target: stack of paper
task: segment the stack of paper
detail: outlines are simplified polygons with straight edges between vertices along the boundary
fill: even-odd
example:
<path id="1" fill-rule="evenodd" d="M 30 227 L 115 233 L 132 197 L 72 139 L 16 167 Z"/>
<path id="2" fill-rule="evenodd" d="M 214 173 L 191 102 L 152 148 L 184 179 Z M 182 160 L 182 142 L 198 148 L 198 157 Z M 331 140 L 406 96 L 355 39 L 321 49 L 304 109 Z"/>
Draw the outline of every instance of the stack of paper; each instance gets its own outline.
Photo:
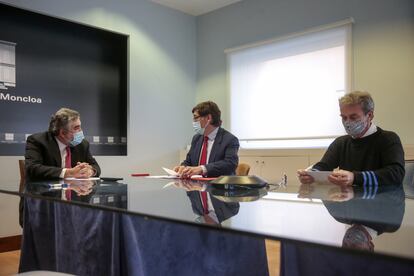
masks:
<path id="1" fill-rule="evenodd" d="M 331 172 L 333 171 L 307 171 L 307 174 L 313 177 L 315 182 L 329 182 L 328 180 L 328 176 L 333 173 Z"/>
<path id="2" fill-rule="evenodd" d="M 167 174 L 168 175 L 164 175 L 146 176 L 146 178 L 160 178 L 171 179 L 180 178 L 179 174 L 173 170 L 164 167 L 162 168 Z M 200 178 L 203 176 L 199 175 L 194 175 L 190 177 L 193 178 Z"/>

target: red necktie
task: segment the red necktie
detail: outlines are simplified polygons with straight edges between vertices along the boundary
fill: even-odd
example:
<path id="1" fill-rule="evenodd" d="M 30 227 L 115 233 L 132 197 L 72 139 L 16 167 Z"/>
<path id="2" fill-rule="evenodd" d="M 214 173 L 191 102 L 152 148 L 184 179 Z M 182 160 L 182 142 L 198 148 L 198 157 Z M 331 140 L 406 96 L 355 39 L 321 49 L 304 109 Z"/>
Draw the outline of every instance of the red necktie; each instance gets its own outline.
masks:
<path id="1" fill-rule="evenodd" d="M 204 139 L 202 147 L 201 154 L 200 158 L 199 165 L 205 165 L 207 162 L 207 154 L 208 140 L 208 136 L 204 136 Z M 203 212 L 204 214 L 208 214 L 209 213 L 208 209 L 208 205 L 207 192 L 203 191 L 199 193 L 200 194 L 202 202 L 203 208 Z"/>
<path id="2" fill-rule="evenodd" d="M 71 168 L 71 153 L 69 145 L 67 148 L 66 146 L 66 151 L 65 164 L 65 168 Z M 66 188 L 65 192 L 66 200 L 70 201 L 71 199 L 71 190 L 68 188 Z"/>
<path id="3" fill-rule="evenodd" d="M 208 140 L 208 136 L 204 136 L 204 139 L 201 152 L 200 158 L 199 165 L 206 165 L 207 163 L 207 154 Z"/>
<path id="4" fill-rule="evenodd" d="M 69 145 L 67 148 L 66 146 L 66 151 L 65 164 L 65 168 L 72 168 L 71 163 L 71 153 Z"/>

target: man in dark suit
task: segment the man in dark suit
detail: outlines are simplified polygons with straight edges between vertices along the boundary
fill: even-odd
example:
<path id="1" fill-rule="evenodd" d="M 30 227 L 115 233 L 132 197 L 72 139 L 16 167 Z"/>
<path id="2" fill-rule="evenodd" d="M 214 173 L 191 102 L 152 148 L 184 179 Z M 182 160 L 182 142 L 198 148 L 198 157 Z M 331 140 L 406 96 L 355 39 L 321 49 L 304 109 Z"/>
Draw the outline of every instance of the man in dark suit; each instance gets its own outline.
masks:
<path id="1" fill-rule="evenodd" d="M 54 179 L 71 177 L 80 178 L 87 178 L 100 175 L 100 167 L 89 151 L 89 143 L 85 140 L 81 126 L 80 116 L 78 112 L 67 108 L 61 108 L 52 117 L 50 122 L 48 131 L 31 135 L 27 138 L 25 158 L 26 181 L 31 181 L 49 179 Z"/>
<path id="2" fill-rule="evenodd" d="M 214 212 L 209 212 L 208 214 L 204 214 L 203 205 L 198 192 L 196 191 L 187 191 L 187 195 L 190 199 L 193 211 L 196 215 L 200 216 L 200 219 L 203 219 L 205 223 L 216 224 L 221 224 L 221 222 L 230 218 L 236 215 L 239 211 L 240 205 L 236 202 L 223 202 L 219 200 L 214 197 L 210 197 L 212 205 L 211 208 Z"/>
<path id="3" fill-rule="evenodd" d="M 235 136 L 221 127 L 221 111 L 214 102 L 208 101 L 197 104 L 192 110 L 193 116 L 193 128 L 196 133 L 193 137 L 190 150 L 187 155 L 186 159 L 182 162 L 180 166 L 175 167 L 174 170 L 179 173 L 181 177 L 186 178 L 195 175 L 201 175 L 209 177 L 215 177 L 223 175 L 234 175 L 238 162 L 238 157 L 239 141 Z"/>

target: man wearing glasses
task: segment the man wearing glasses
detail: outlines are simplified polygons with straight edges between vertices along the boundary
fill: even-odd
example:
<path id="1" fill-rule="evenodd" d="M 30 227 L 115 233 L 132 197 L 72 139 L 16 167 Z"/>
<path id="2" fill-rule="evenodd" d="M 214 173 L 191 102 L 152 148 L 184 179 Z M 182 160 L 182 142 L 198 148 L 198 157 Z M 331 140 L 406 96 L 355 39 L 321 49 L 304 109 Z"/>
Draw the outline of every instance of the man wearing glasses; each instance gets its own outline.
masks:
<path id="1" fill-rule="evenodd" d="M 192 110 L 193 116 L 193 127 L 196 134 L 194 135 L 191 143 L 191 147 L 185 159 L 180 166 L 173 168 L 183 178 L 187 178 L 196 175 L 202 175 L 208 177 L 215 177 L 223 175 L 234 175 L 238 162 L 238 155 L 239 143 L 238 138 L 233 135 L 221 127 L 221 112 L 217 105 L 211 101 L 208 101 L 197 104 Z"/>

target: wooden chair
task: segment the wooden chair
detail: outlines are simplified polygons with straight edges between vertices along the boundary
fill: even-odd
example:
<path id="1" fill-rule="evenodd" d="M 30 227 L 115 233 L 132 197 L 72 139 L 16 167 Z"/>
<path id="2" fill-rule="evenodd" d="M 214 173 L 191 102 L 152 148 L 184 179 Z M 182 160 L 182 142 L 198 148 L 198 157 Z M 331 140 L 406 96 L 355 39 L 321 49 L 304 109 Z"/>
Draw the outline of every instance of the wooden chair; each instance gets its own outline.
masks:
<path id="1" fill-rule="evenodd" d="M 403 184 L 405 192 L 407 198 L 414 198 L 414 160 L 405 160 L 405 176 L 403 182 Z"/>
<path id="2" fill-rule="evenodd" d="M 249 165 L 245 163 L 239 163 L 236 169 L 236 175 L 239 176 L 247 176 L 249 173 L 250 169 L 250 165 Z"/>
<path id="3" fill-rule="evenodd" d="M 25 160 L 18 160 L 20 173 L 20 179 L 19 192 L 23 192 L 25 184 Z"/>
<path id="4" fill-rule="evenodd" d="M 25 186 L 25 160 L 18 160 L 19 167 L 20 173 L 20 178 L 19 191 L 21 194 L 24 190 Z M 19 203 L 19 223 L 22 228 L 23 226 L 23 219 L 24 205 L 22 197 L 21 196 Z"/>

